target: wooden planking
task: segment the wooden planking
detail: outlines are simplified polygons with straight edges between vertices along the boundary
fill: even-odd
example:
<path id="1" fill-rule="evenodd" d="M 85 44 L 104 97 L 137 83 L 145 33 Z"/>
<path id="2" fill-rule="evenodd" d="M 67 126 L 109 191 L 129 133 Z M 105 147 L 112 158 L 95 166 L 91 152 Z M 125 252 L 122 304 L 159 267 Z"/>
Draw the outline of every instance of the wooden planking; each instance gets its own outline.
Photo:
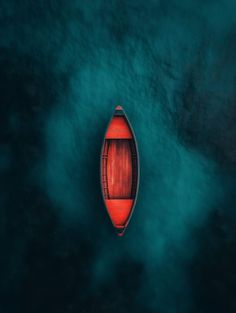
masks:
<path id="1" fill-rule="evenodd" d="M 138 166 L 137 151 L 136 147 L 135 142 L 134 140 L 130 140 L 130 144 L 132 160 L 132 185 L 131 194 L 131 198 L 135 198 L 136 196 L 138 181 Z"/>
<path id="2" fill-rule="evenodd" d="M 105 140 L 103 147 L 102 154 L 102 163 L 101 172 L 102 178 L 101 176 L 102 181 L 102 185 L 104 197 L 105 199 L 109 198 L 107 182 L 107 167 L 108 149 L 108 140 Z"/>
<path id="3" fill-rule="evenodd" d="M 107 180 L 107 186 L 110 199 L 126 199 L 131 197 L 132 183 L 132 158 L 130 144 L 129 140 L 125 139 L 109 139 L 109 144 L 107 162 L 107 168 L 106 172 Z"/>

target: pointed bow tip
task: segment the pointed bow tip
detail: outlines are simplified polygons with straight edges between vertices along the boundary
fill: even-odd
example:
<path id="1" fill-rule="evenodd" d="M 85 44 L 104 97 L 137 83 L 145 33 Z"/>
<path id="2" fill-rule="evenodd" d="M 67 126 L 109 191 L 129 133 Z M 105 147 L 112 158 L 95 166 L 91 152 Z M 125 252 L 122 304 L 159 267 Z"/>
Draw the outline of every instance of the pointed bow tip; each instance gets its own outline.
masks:
<path id="1" fill-rule="evenodd" d="M 117 236 L 122 237 L 124 235 L 125 229 L 126 228 L 116 228 L 116 230 Z"/>
<path id="2" fill-rule="evenodd" d="M 115 110 L 123 110 L 122 106 L 118 105 L 119 106 L 116 106 Z"/>

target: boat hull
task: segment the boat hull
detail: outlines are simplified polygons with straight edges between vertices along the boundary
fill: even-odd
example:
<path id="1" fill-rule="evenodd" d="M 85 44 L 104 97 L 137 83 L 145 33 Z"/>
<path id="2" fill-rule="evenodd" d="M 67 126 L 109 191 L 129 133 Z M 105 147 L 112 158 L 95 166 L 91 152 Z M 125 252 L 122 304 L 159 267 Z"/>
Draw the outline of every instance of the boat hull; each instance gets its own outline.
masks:
<path id="1" fill-rule="evenodd" d="M 134 134 L 129 122 L 122 108 L 119 105 L 116 109 L 107 129 L 102 149 L 101 162 L 101 182 L 104 201 L 109 215 L 114 227 L 115 227 L 119 236 L 123 235 L 131 217 L 136 201 L 138 188 L 139 170 L 137 146 Z"/>

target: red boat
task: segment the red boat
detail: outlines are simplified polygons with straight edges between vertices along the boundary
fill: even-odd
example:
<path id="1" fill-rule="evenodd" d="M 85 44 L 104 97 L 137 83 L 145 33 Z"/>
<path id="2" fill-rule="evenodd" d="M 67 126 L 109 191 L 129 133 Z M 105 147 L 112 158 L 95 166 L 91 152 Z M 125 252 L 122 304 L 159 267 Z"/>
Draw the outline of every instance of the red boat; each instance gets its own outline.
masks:
<path id="1" fill-rule="evenodd" d="M 123 235 L 133 212 L 137 196 L 139 177 L 139 165 L 136 138 L 125 113 L 121 106 L 117 106 L 113 116 L 109 124 L 106 132 L 102 149 L 101 162 L 101 182 L 104 201 L 111 220 L 119 236 Z"/>

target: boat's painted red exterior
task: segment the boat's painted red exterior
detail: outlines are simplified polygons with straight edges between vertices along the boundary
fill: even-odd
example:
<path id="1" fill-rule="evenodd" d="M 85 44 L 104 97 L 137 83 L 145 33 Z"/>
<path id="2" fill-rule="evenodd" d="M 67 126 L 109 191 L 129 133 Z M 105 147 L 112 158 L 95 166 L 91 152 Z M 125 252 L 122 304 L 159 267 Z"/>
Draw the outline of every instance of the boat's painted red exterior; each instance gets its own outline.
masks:
<path id="1" fill-rule="evenodd" d="M 103 196 L 106 207 L 111 220 L 119 236 L 123 235 L 131 217 L 137 197 L 139 174 L 139 168 L 137 146 L 134 134 L 129 122 L 124 111 L 121 106 L 117 106 L 107 129 L 102 149 L 101 162 L 101 180 Z"/>

